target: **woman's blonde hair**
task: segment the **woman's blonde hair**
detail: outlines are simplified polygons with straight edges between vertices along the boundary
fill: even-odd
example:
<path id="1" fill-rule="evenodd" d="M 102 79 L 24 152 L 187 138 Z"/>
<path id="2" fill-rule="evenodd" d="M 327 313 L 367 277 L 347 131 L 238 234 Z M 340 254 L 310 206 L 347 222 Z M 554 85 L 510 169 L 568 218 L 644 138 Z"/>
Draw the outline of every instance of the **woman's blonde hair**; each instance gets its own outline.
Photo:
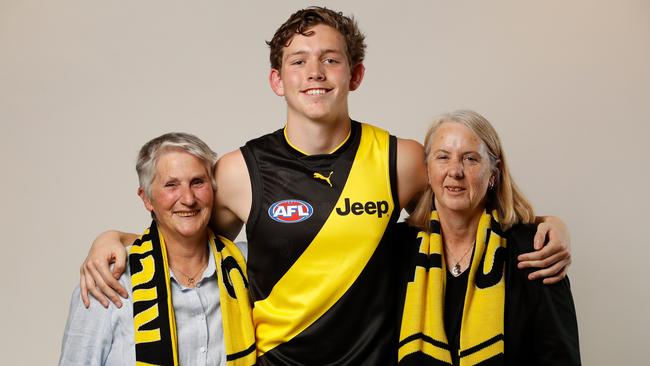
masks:
<path id="1" fill-rule="evenodd" d="M 458 110 L 440 116 L 434 120 L 425 137 L 424 143 L 427 165 L 431 150 L 432 138 L 437 129 L 445 122 L 462 124 L 467 127 L 479 137 L 485 145 L 495 174 L 494 186 L 488 189 L 486 204 L 489 209 L 496 209 L 503 229 L 507 230 L 513 225 L 519 223 L 531 223 L 535 221 L 534 211 L 532 206 L 515 183 L 510 173 L 498 134 L 490 123 L 478 113 L 471 110 Z M 430 214 L 433 208 L 433 191 L 429 185 L 421 197 L 414 211 L 407 220 L 409 224 L 429 231 Z"/>

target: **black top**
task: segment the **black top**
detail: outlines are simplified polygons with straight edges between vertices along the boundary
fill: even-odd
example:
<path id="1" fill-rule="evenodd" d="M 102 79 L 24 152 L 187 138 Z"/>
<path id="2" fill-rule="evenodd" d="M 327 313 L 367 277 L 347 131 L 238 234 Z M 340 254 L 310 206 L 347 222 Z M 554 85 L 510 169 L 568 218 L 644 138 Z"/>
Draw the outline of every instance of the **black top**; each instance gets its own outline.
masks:
<path id="1" fill-rule="evenodd" d="M 444 319 L 444 326 L 452 352 L 451 353 L 455 363 L 458 362 L 457 356 L 460 345 L 460 333 L 465 296 L 469 275 L 469 268 L 455 278 L 448 270 L 446 276 L 445 300 Z"/>

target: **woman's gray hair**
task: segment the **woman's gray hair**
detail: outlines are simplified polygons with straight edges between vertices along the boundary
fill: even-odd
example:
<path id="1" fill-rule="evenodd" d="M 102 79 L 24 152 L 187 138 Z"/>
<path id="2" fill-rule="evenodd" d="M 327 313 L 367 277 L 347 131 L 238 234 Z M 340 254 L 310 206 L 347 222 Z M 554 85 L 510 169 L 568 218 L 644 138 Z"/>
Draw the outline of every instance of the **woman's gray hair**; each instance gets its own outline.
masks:
<path id="1" fill-rule="evenodd" d="M 213 171 L 217 159 L 217 155 L 207 144 L 197 137 L 188 133 L 174 132 L 162 135 L 151 140 L 142 146 L 139 152 L 136 167 L 140 186 L 144 191 L 147 197 L 151 199 L 151 185 L 155 176 L 156 163 L 159 157 L 165 152 L 172 150 L 179 150 L 184 151 L 198 158 L 204 163 L 213 188 L 216 190 L 216 183 L 214 178 Z"/>
<path id="2" fill-rule="evenodd" d="M 502 228 L 506 230 L 516 223 L 533 223 L 535 218 L 533 207 L 516 184 L 509 171 L 509 166 L 498 135 L 490 122 L 477 112 L 470 110 L 457 110 L 440 116 L 434 120 L 425 137 L 424 144 L 427 165 L 430 156 L 433 135 L 443 123 L 458 123 L 467 127 L 481 139 L 487 150 L 495 177 L 494 186 L 488 190 L 487 195 L 488 208 L 497 210 Z M 429 229 L 430 214 L 433 207 L 433 192 L 429 184 L 413 212 L 407 220 L 412 225 L 425 230 Z"/>

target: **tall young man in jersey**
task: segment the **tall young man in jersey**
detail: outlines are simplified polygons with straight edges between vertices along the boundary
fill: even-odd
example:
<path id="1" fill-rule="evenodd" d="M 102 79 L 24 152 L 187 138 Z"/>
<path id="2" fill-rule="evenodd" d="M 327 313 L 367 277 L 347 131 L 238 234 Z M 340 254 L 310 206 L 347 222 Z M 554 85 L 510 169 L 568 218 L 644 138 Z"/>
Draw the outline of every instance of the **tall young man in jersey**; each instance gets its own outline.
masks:
<path id="1" fill-rule="evenodd" d="M 401 211 L 414 201 L 426 185 L 423 147 L 415 141 L 399 139 L 376 127 L 350 120 L 347 94 L 360 86 L 364 76 L 364 38 L 353 19 L 327 9 L 315 7 L 297 11 L 278 29 L 269 44 L 271 51 L 270 86 L 277 95 L 285 98 L 287 105 L 286 125 L 283 129 L 250 141 L 245 146 L 222 157 L 216 167 L 217 193 L 212 226 L 226 237 L 234 238 L 245 222 L 249 246 L 248 271 L 260 365 L 373 365 L 394 364 L 396 357 L 395 275 L 398 243 L 388 243 L 387 234 Z M 114 272 L 120 272 L 123 265 L 115 235 L 128 244 L 134 238 L 129 234 L 109 232 L 98 238 L 82 268 L 82 286 L 107 305 L 107 298 L 119 304 L 116 291 L 121 291 L 107 265 L 107 258 L 115 262 Z M 551 218 L 552 223 L 540 225 L 538 247 L 550 230 L 551 242 L 541 250 L 526 257 L 525 266 L 549 267 L 538 272 L 537 277 L 562 277 L 569 260 L 567 229 L 561 221 Z"/>

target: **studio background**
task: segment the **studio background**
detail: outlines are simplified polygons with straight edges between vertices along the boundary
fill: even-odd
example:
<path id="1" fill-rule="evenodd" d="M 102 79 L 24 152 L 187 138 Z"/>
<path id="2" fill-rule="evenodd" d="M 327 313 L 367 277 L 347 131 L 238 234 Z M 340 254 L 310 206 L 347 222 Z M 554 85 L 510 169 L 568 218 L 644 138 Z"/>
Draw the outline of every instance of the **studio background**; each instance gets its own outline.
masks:
<path id="1" fill-rule="evenodd" d="M 268 86 L 268 49 L 264 42 L 293 11 L 312 4 L 300 1 L 176 1 L 0 0 L 0 149 L 2 208 L 0 215 L 1 233 L 0 351 L 5 365 L 49 365 L 57 363 L 71 293 L 78 280 L 79 266 L 96 234 L 111 227 L 139 233 L 150 221 L 136 193 L 135 157 L 141 144 L 168 131 L 185 131 L 201 136 L 220 155 L 242 145 L 245 141 L 284 126 L 285 104 Z M 644 1 L 509 1 L 340 1 L 316 2 L 355 16 L 367 37 L 366 77 L 358 91 L 351 93 L 351 117 L 378 125 L 401 137 L 420 141 L 434 115 L 459 108 L 473 108 L 488 117 L 500 134 L 516 180 L 541 214 L 554 214 L 565 220 L 571 229 L 574 262 L 569 271 L 579 321 L 582 358 L 585 365 L 638 365 L 646 363 L 650 301 L 647 264 L 650 257 L 648 226 L 650 199 L 650 114 L 650 2 Z"/>

